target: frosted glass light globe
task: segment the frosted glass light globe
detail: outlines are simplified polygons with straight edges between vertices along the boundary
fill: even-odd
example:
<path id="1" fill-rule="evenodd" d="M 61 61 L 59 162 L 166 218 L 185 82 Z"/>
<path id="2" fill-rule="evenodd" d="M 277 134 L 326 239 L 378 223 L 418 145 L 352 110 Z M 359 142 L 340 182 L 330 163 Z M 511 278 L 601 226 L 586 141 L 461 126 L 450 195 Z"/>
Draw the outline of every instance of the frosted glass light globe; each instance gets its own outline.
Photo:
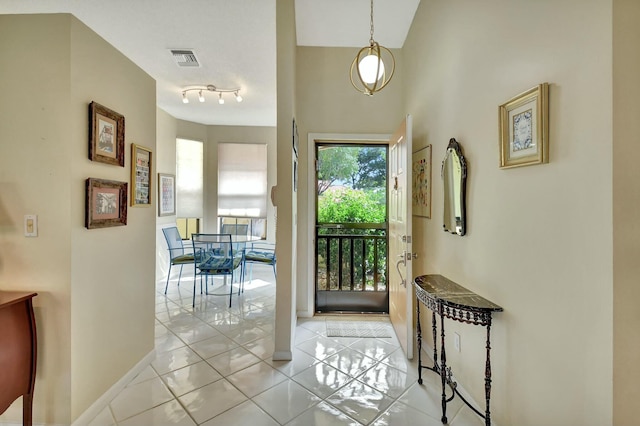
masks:
<path id="1" fill-rule="evenodd" d="M 367 84 L 371 84 L 380 79 L 384 74 L 384 63 L 375 55 L 368 55 L 359 62 L 358 67 L 361 76 L 363 81 Z M 378 62 L 380 63 L 379 70 L 378 69 Z M 378 70 L 377 77 L 376 76 L 376 70 Z"/>

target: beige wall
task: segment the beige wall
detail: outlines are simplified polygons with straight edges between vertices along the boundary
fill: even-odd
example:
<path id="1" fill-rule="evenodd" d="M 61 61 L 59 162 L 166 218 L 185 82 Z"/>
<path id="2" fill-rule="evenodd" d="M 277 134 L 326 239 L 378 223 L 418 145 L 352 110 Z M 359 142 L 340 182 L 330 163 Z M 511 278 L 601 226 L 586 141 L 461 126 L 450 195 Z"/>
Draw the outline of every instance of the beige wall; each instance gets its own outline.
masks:
<path id="1" fill-rule="evenodd" d="M 138 362 L 153 349 L 154 281 L 154 252 L 145 249 L 154 244 L 155 208 L 129 208 L 128 226 L 91 230 L 84 228 L 85 178 L 94 177 L 128 182 L 130 178 L 130 144 L 134 142 L 155 150 L 155 81 L 77 20 L 69 15 L 32 15 L 27 16 L 0 16 L 0 67 L 3 71 L 0 85 L 4 94 L 0 99 L 0 110 L 4 119 L 0 131 L 1 200 L 9 212 L 11 227 L 1 234 L 3 268 L 0 272 L 0 287 L 4 289 L 29 289 L 40 293 L 35 301 L 39 343 L 38 370 L 35 391 L 34 418 L 36 422 L 50 424 L 69 424 Z M 92 162 L 87 157 L 87 112 L 90 101 L 96 101 L 124 115 L 126 122 L 125 168 Z M 22 236 L 22 216 L 27 213 L 38 214 L 40 236 L 28 239 Z M 21 413 L 13 407 L 0 420 L 20 420 Z"/>
<path id="2" fill-rule="evenodd" d="M 397 62 L 396 74 L 385 89 L 371 97 L 358 92 L 352 87 L 349 77 L 349 68 L 358 48 L 298 47 L 296 51 L 296 63 L 297 117 L 300 140 L 298 211 L 298 238 L 297 301 L 297 311 L 299 315 L 307 316 L 313 314 L 313 271 L 314 266 L 310 259 L 313 253 L 313 241 L 308 232 L 315 219 L 314 203 L 315 191 L 315 182 L 309 178 L 308 157 L 315 154 L 308 149 L 308 137 L 310 133 L 351 135 L 355 136 L 365 134 L 392 134 L 400 124 L 405 115 L 405 109 L 403 104 L 402 51 L 393 50 Z"/>
<path id="3" fill-rule="evenodd" d="M 156 115 L 157 116 L 156 123 L 157 142 L 156 147 L 156 169 L 157 173 L 176 174 L 176 148 L 177 120 L 166 112 L 158 108 Z M 165 238 L 162 232 L 162 228 L 169 226 L 174 226 L 176 222 L 176 215 L 156 217 L 156 283 L 166 282 L 167 275 L 169 268 L 169 255 Z"/>
<path id="4" fill-rule="evenodd" d="M 640 273 L 640 227 L 638 223 L 640 208 L 640 138 L 640 100 L 640 29 L 638 25 L 640 18 L 640 3 L 632 0 L 613 0 L 613 7 L 613 166 L 613 275 L 614 279 L 613 296 L 614 300 L 613 383 L 614 411 L 613 424 L 618 425 L 636 424 L 640 415 L 640 388 L 637 383 L 640 376 L 640 320 L 638 304 L 640 297 L 639 277 Z"/>
<path id="5" fill-rule="evenodd" d="M 296 118 L 296 48 L 294 0 L 281 0 L 276 3 L 277 84 L 277 155 L 278 159 L 277 176 L 278 185 L 275 194 L 275 200 L 277 219 L 276 240 L 276 253 L 278 261 L 278 270 L 274 346 L 274 360 L 289 360 L 292 356 L 296 319 L 296 283 L 297 257 L 296 242 L 297 228 L 297 194 L 293 190 L 292 120 Z"/>
<path id="6" fill-rule="evenodd" d="M 69 424 L 71 414 L 71 333 L 71 225 L 71 171 L 69 159 L 75 148 L 68 140 L 71 106 L 70 18 L 64 14 L 55 17 L 37 16 L 0 16 L 0 90 L 3 94 L 0 98 L 0 203 L 8 216 L 0 219 L 3 223 L 0 234 L 0 289 L 5 290 L 35 291 L 39 294 L 34 301 L 39 340 L 38 371 L 35 387 L 34 420 L 40 422 Z M 25 214 L 38 214 L 38 238 L 23 237 L 23 218 Z M 17 401 L 8 412 L 0 417 L 0 421 L 21 419 L 21 401 Z M 81 149 L 86 155 L 86 145 Z"/>
<path id="7" fill-rule="evenodd" d="M 492 411 L 497 425 L 603 425 L 612 423 L 612 166 L 612 110 L 611 97 L 612 13 L 610 0 L 535 2 L 493 0 L 481 2 L 432 0 L 420 4 L 403 51 L 405 62 L 405 97 L 408 111 L 414 115 L 414 149 L 433 144 L 433 219 L 414 218 L 414 248 L 422 260 L 414 264 L 414 274 L 441 273 L 504 307 L 504 313 L 495 315 L 492 339 L 493 380 Z M 497 106 L 541 82 L 550 82 L 550 164 L 499 170 Z M 468 196 L 468 236 L 458 237 L 442 232 L 442 185 L 438 173 L 448 140 L 453 136 L 461 143 L 469 165 Z M 447 351 L 455 376 L 478 402 L 483 400 L 484 335 L 480 328 L 449 322 L 448 333 L 460 333 L 462 352 Z"/>

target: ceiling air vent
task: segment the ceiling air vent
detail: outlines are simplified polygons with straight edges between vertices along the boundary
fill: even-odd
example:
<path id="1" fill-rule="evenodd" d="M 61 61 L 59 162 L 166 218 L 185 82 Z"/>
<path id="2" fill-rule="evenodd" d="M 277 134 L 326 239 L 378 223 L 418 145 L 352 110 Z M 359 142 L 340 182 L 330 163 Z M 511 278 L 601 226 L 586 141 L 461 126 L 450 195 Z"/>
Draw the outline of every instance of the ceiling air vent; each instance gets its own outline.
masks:
<path id="1" fill-rule="evenodd" d="M 179 67 L 200 67 L 200 65 L 195 54 L 193 50 L 187 49 L 170 49 L 174 59 Z"/>

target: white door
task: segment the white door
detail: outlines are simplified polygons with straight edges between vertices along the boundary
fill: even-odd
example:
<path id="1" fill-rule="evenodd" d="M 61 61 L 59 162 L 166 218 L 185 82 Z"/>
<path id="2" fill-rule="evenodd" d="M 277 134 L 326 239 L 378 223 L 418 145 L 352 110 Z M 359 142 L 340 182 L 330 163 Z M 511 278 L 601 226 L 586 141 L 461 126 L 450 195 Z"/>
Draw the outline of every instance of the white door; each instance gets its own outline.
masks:
<path id="1" fill-rule="evenodd" d="M 411 169 L 409 163 L 412 150 L 411 116 L 409 114 L 389 141 L 390 150 L 389 159 L 389 254 L 389 311 L 392 324 L 408 359 L 413 359 L 413 282 L 411 262 L 412 255 L 411 188 Z"/>

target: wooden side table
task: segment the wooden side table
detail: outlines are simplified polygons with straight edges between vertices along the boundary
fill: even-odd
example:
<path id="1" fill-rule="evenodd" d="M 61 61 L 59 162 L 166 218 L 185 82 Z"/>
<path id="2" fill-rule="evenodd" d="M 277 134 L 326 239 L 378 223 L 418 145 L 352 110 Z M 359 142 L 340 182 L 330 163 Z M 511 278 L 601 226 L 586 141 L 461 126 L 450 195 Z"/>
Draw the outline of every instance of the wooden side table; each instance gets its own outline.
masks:
<path id="1" fill-rule="evenodd" d="M 36 368 L 37 347 L 36 328 L 32 300 L 38 293 L 9 291 L 0 291 L 0 384 L 0 415 L 19 397 L 23 396 L 23 425 L 32 426 L 32 407 Z"/>
<path id="2" fill-rule="evenodd" d="M 483 418 L 486 426 L 491 426 L 490 400 L 491 388 L 490 331 L 493 312 L 502 312 L 503 308 L 441 275 L 423 275 L 415 278 L 414 283 L 417 301 L 417 330 L 419 377 L 418 383 L 422 385 L 422 368 L 428 369 L 440 375 L 442 387 L 442 423 L 448 423 L 446 412 L 447 405 L 456 395 L 477 414 Z M 485 410 L 484 414 L 470 404 L 457 390 L 457 383 L 452 380 L 451 367 L 447 367 L 446 361 L 444 317 L 457 321 L 486 327 L 485 395 Z M 420 320 L 420 307 L 421 303 L 432 311 L 432 329 L 434 366 L 428 366 L 422 365 L 421 353 L 422 343 Z M 440 363 L 438 363 L 437 336 L 437 328 L 436 317 L 437 313 L 440 317 L 441 341 Z M 446 397 L 445 385 L 449 385 L 453 392 L 452 397 Z"/>

